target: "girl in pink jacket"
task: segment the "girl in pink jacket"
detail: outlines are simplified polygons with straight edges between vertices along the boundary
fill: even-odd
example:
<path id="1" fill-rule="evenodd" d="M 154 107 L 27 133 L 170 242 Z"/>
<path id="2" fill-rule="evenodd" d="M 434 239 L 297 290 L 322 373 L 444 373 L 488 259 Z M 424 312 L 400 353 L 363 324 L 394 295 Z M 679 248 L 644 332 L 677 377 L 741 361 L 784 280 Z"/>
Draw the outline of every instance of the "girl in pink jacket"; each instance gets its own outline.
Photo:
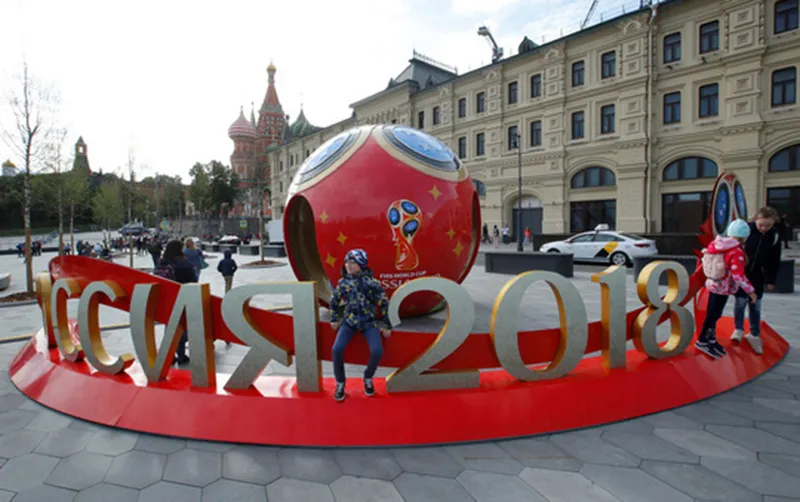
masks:
<path id="1" fill-rule="evenodd" d="M 713 358 L 723 357 L 728 354 L 717 340 L 715 332 L 717 322 L 722 315 L 729 296 L 735 294 L 740 288 L 748 294 L 752 303 L 757 300 L 753 287 L 745 275 L 745 255 L 741 245 L 746 241 L 750 233 L 750 226 L 744 221 L 738 219 L 730 223 L 726 231 L 727 237 L 719 236 L 704 250 L 703 267 L 708 278 L 705 285 L 709 293 L 708 305 L 705 319 L 695 346 L 700 351 Z"/>

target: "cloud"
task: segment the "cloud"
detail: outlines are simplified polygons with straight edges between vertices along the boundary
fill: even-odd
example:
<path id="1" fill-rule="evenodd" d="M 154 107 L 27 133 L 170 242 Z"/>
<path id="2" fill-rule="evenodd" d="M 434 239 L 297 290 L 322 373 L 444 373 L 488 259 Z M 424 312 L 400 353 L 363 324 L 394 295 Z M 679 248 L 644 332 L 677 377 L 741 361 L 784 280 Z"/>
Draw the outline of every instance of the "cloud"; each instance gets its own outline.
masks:
<path id="1" fill-rule="evenodd" d="M 491 14 L 500 11 L 507 7 L 521 2 L 523 0 L 451 0 L 451 6 L 453 13 L 462 15 Z"/>

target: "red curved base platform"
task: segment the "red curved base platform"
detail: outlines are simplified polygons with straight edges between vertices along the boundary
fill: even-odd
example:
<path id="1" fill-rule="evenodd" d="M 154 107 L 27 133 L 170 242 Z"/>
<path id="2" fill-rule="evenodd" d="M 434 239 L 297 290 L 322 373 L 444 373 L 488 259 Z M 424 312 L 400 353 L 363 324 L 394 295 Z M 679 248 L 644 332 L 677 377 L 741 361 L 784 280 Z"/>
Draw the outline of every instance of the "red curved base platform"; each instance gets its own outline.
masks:
<path id="1" fill-rule="evenodd" d="M 22 392 L 39 403 L 72 416 L 110 426 L 151 433 L 218 441 L 299 446 L 356 446 L 415 445 L 488 440 L 548 433 L 624 420 L 692 403 L 731 389 L 763 374 L 782 359 L 790 345 L 766 324 L 762 323 L 764 354 L 758 357 L 746 344 L 739 346 L 723 339 L 730 356 L 714 361 L 691 347 L 679 356 L 658 362 L 632 350 L 628 352 L 627 368 L 606 372 L 597 357 L 585 358 L 569 376 L 549 381 L 529 383 L 517 381 L 502 369 L 482 372 L 480 389 L 406 393 L 387 396 L 383 379 L 376 379 L 376 396 L 364 397 L 360 378 L 348 381 L 348 397 L 342 404 L 332 400 L 333 378 L 324 378 L 324 393 L 297 396 L 294 377 L 261 376 L 252 390 L 235 393 L 191 388 L 188 371 L 172 369 L 165 383 L 147 386 L 137 363 L 123 375 L 111 377 L 95 372 L 88 364 L 62 361 L 57 349 L 48 350 L 43 332 L 31 339 L 10 364 L 11 379 Z M 731 318 L 722 318 L 717 332 L 728 333 L 733 329 Z M 219 375 L 217 388 L 222 389 L 228 375 Z"/>

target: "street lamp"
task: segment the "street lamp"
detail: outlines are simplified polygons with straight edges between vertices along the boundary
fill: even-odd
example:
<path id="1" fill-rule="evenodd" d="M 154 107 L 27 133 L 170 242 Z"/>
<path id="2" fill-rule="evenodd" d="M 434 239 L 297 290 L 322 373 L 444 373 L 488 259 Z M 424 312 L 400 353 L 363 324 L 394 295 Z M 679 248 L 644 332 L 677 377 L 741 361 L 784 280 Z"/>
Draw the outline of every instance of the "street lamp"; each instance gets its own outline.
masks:
<path id="1" fill-rule="evenodd" d="M 517 222 L 517 252 L 524 252 L 523 242 L 522 219 L 522 182 L 521 159 L 521 135 L 518 133 L 514 133 L 513 138 L 514 144 L 512 145 L 516 147 L 518 154 L 518 199 L 517 203 L 518 207 Z"/>

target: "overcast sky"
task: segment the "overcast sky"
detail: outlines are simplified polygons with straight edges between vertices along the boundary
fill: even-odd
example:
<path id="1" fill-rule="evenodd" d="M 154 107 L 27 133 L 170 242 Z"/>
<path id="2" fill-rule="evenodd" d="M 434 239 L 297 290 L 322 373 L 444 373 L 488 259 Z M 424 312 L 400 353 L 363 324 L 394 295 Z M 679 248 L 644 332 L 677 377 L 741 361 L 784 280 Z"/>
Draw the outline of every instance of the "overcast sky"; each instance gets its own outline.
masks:
<path id="1" fill-rule="evenodd" d="M 178 1 L 0 0 L 0 48 L 0 89 L 13 89 L 24 56 L 34 77 L 53 86 L 60 93 L 59 124 L 68 129 L 67 152 L 81 134 L 87 143 L 92 170 L 116 171 L 126 163 L 129 147 L 133 147 L 140 178 L 157 173 L 182 175 L 186 183 L 191 165 L 216 159 L 228 164 L 233 145 L 226 132 L 244 105 L 248 118 L 251 104 L 261 105 L 267 86 L 266 67 L 272 60 L 277 68 L 276 87 L 285 112 L 295 119 L 302 103 L 307 117 L 314 125 L 325 126 L 350 116 L 349 104 L 385 88 L 389 80 L 403 70 L 414 50 L 467 72 L 491 61 L 489 42 L 476 35 L 477 26 L 487 25 L 509 56 L 525 35 L 540 44 L 575 30 L 587 13 L 592 0 L 331 0 Z M 622 7 L 638 7 L 638 0 L 600 0 L 593 22 L 621 11 Z M 0 129 L 13 127 L 6 100 L 0 101 Z M 0 161 L 9 158 L 20 166 L 21 158 L 0 142 Z"/>

